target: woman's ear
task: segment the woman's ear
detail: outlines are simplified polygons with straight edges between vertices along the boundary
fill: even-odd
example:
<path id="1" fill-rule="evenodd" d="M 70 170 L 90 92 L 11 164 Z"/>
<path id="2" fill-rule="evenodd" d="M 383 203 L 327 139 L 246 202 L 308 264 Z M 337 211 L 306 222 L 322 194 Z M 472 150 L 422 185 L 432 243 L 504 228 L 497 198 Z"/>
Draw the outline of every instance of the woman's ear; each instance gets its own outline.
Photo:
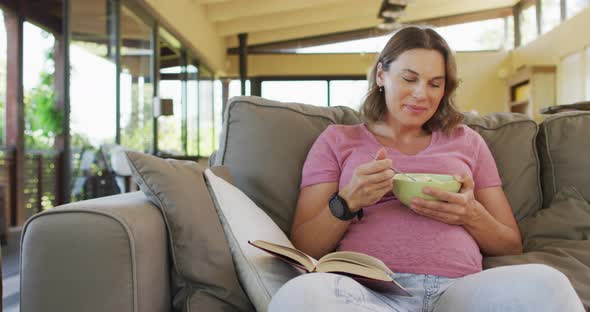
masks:
<path id="1" fill-rule="evenodd" d="M 382 62 L 379 62 L 377 65 L 376 77 L 375 78 L 376 84 L 380 87 L 382 87 L 384 84 L 383 80 L 384 72 L 382 64 Z"/>

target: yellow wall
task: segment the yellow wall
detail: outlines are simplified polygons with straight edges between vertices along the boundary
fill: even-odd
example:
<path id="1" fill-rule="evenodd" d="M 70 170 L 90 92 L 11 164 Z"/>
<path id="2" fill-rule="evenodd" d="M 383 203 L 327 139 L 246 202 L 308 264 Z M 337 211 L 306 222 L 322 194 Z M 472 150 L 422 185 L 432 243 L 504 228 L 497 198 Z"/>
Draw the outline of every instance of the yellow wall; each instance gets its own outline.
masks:
<path id="1" fill-rule="evenodd" d="M 196 52 L 199 59 L 216 73 L 222 73 L 225 66 L 226 54 L 226 48 L 224 40 L 218 36 L 212 23 L 208 22 L 206 15 L 202 8 L 197 1 L 187 0 L 177 0 L 173 1 L 167 0 L 140 0 L 154 15 L 158 16 L 161 23 L 173 33 L 181 36 L 185 39 L 191 50 Z"/>
<path id="2" fill-rule="evenodd" d="M 462 111 L 467 111 L 476 110 L 479 114 L 506 111 L 506 100 L 507 94 L 505 81 L 501 78 L 504 74 L 500 69 L 508 66 L 509 61 L 508 52 L 501 51 L 495 52 L 457 52 L 457 65 L 460 82 L 456 97 L 457 103 Z"/>
<path id="3" fill-rule="evenodd" d="M 507 52 L 458 52 L 457 57 L 458 74 L 462 82 L 458 90 L 456 99 L 462 111 L 477 110 L 481 114 L 500 111 L 504 111 L 505 99 L 506 94 L 504 81 L 498 77 L 498 70 L 507 60 Z M 248 75 L 253 77 L 260 76 L 316 76 L 359 75 L 366 76 L 376 58 L 376 54 L 321 54 L 249 55 L 248 60 Z M 230 56 L 227 72 L 230 77 L 235 77 L 239 76 L 238 56 Z"/>

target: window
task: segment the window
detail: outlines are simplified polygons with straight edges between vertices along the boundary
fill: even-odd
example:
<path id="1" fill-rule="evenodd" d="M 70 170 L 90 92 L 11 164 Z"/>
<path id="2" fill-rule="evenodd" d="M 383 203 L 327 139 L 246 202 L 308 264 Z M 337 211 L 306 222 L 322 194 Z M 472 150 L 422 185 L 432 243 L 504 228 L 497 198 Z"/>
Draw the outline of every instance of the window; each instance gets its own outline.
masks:
<path id="1" fill-rule="evenodd" d="M 183 77 L 186 70 L 185 61 L 179 41 L 171 34 L 162 28 L 159 28 L 160 44 L 160 60 L 161 62 L 159 90 L 159 97 L 163 99 L 171 99 L 173 102 L 173 115 L 169 116 L 161 116 L 157 118 L 158 126 L 158 149 L 162 154 L 169 155 L 184 155 L 182 138 L 183 118 Z"/>
<path id="2" fill-rule="evenodd" d="M 99 172 L 93 160 L 97 158 L 94 152 L 104 143 L 115 143 L 116 130 L 116 83 L 117 75 L 115 61 L 116 52 L 114 27 L 106 27 L 108 21 L 114 20 L 112 1 L 98 0 L 94 1 L 72 0 L 70 4 L 70 63 L 70 120 L 72 175 L 73 188 L 71 200 L 75 201 L 86 198 L 100 196 L 98 193 L 87 193 L 85 184 L 89 175 Z"/>
<path id="3" fill-rule="evenodd" d="M 152 100 L 154 95 L 152 70 L 153 58 L 153 48 L 152 37 L 153 25 L 150 19 L 136 15 L 127 6 L 121 5 L 121 61 L 120 88 L 120 131 L 121 145 L 134 150 L 149 152 L 152 148 L 153 133 Z"/>
<path id="4" fill-rule="evenodd" d="M 62 130 L 63 116 L 55 109 L 54 74 L 54 62 L 53 58 L 54 44 L 54 37 L 50 34 L 35 25 L 25 22 L 23 26 L 23 37 L 24 41 L 23 54 L 23 87 L 25 118 L 25 149 L 49 150 L 53 148 L 55 137 Z"/>
<path id="5" fill-rule="evenodd" d="M 589 6 L 589 1 L 587 0 L 566 0 L 566 14 L 567 18 L 570 18 Z"/>
<path id="6" fill-rule="evenodd" d="M 182 89 L 181 80 L 161 80 L 159 85 L 160 89 L 160 98 L 165 99 L 172 99 L 173 103 L 173 116 L 160 116 L 158 119 L 158 150 L 166 154 L 175 155 L 184 155 L 181 144 L 182 112 Z"/>
<path id="7" fill-rule="evenodd" d="M 436 28 L 436 31 L 440 33 L 443 38 L 447 41 L 452 50 L 457 51 L 499 50 L 504 47 L 505 29 L 505 22 L 503 18 L 492 19 L 466 23 Z"/>
<path id="8" fill-rule="evenodd" d="M 505 43 L 504 48 L 505 50 L 514 49 L 514 16 L 512 15 L 504 18 L 505 26 L 505 34 L 504 41 Z"/>
<path id="9" fill-rule="evenodd" d="M 330 82 L 330 106 L 345 106 L 349 107 L 358 111 L 366 95 L 368 88 L 368 80 L 335 80 Z"/>
<path id="10" fill-rule="evenodd" d="M 585 99 L 586 101 L 590 101 L 590 47 L 585 48 L 585 62 L 586 66 L 585 71 Z"/>
<path id="11" fill-rule="evenodd" d="M 536 16 L 536 5 L 532 5 L 522 10 L 520 17 L 520 21 L 521 45 L 524 45 L 532 41 L 537 37 Z"/>
<path id="12" fill-rule="evenodd" d="M 199 82 L 198 77 L 199 71 L 197 65 L 190 64 L 187 68 L 187 134 L 187 151 L 188 155 L 195 156 L 199 154 L 198 148 L 199 122 L 198 118 L 199 100 Z"/>
<path id="13" fill-rule="evenodd" d="M 541 0 L 541 10 L 542 14 L 541 27 L 542 34 L 549 31 L 558 25 L 559 25 L 561 16 L 560 7 L 560 0 Z"/>
<path id="14" fill-rule="evenodd" d="M 202 67 L 199 82 L 199 127 L 200 131 L 199 138 L 199 148 L 200 156 L 208 157 L 214 151 L 214 145 L 215 127 L 213 122 L 214 106 L 213 108 L 214 103 L 213 98 L 214 94 L 213 77 L 212 73 L 206 68 Z"/>
<path id="15" fill-rule="evenodd" d="M 228 100 L 235 96 L 241 96 L 241 81 L 239 80 L 231 80 L 229 84 L 228 96 Z M 246 80 L 246 94 L 244 95 L 248 96 L 251 95 L 251 84 L 250 80 Z"/>
<path id="16" fill-rule="evenodd" d="M 116 89 L 115 46 L 111 43 L 115 41 L 115 33 L 106 31 L 111 27 L 94 27 L 98 24 L 106 25 L 106 21 L 111 20 L 113 16 L 106 15 L 113 10 L 107 10 L 107 0 L 96 0 L 90 7 L 88 1 L 71 1 L 71 24 L 70 61 L 71 66 L 70 79 L 70 91 L 72 150 L 80 149 L 86 147 L 96 147 L 104 143 L 114 143 L 116 130 L 116 104 Z"/>
<path id="17" fill-rule="evenodd" d="M 435 28 L 447 41 L 452 49 L 456 51 L 498 50 L 504 46 L 504 40 L 505 36 L 504 29 L 504 18 L 499 18 Z M 349 41 L 312 47 L 297 49 L 295 53 L 376 53 L 380 52 L 391 37 L 391 33 L 383 36 Z"/>
<path id="18" fill-rule="evenodd" d="M 223 120 L 223 114 L 222 91 L 222 84 L 220 80 L 214 80 L 214 95 L 213 99 L 214 103 L 214 112 L 213 116 L 214 130 L 213 147 L 216 151 L 219 147 L 219 143 Z"/>
<path id="19" fill-rule="evenodd" d="M 574 53 L 567 56 L 562 59 L 559 65 L 560 76 L 559 83 L 559 95 L 558 104 L 571 104 L 583 100 L 584 96 L 584 83 L 582 65 L 583 52 L 581 50 L 580 52 Z"/>
<path id="20" fill-rule="evenodd" d="M 262 97 L 278 101 L 287 102 L 294 102 L 310 104 L 320 106 L 328 106 L 327 81 L 324 80 L 320 81 L 296 81 L 262 81 L 261 91 Z"/>

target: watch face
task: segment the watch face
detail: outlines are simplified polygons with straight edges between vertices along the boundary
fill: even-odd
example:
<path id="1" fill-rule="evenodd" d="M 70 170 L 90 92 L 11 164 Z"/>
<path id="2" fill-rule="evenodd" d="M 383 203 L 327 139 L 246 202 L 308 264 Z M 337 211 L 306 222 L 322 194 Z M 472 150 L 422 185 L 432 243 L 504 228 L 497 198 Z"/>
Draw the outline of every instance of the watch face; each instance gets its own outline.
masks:
<path id="1" fill-rule="evenodd" d="M 339 196 L 332 199 L 333 210 L 333 214 L 338 217 L 343 217 L 345 214 L 345 208 Z"/>

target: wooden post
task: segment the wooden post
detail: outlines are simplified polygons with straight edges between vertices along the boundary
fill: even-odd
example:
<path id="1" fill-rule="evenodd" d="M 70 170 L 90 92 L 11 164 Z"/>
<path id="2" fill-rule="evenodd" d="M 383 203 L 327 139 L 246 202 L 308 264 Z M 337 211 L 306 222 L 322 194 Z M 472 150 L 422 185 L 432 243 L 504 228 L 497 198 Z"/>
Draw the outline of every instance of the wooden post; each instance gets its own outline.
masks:
<path id="1" fill-rule="evenodd" d="M 25 201 L 24 192 L 24 113 L 23 90 L 23 30 L 24 16 L 5 10 L 4 16 L 7 38 L 7 57 L 6 112 L 6 144 L 15 149 L 14 170 L 14 179 L 10 184 L 12 189 L 11 212 L 12 226 L 22 225 L 25 221 L 24 206 Z"/>
<path id="2" fill-rule="evenodd" d="M 238 34 L 239 44 L 239 70 L 241 85 L 241 95 L 244 96 L 246 95 L 246 80 L 248 75 L 247 72 L 247 59 L 248 53 L 247 38 L 249 34 L 245 33 Z"/>
<path id="3" fill-rule="evenodd" d="M 231 80 L 229 79 L 225 79 L 221 81 L 222 83 L 222 122 L 224 122 L 226 108 L 229 97 L 229 85 Z"/>
<path id="4" fill-rule="evenodd" d="M 58 153 L 56 156 L 56 187 L 55 191 L 56 195 L 56 205 L 62 205 L 70 201 L 71 159 L 70 136 L 70 116 L 69 93 L 69 21 L 69 0 L 65 0 L 63 3 L 62 33 L 55 35 L 54 53 L 55 63 L 54 84 L 57 97 L 56 107 L 63 112 L 64 118 L 62 127 L 62 134 L 56 137 L 54 147 Z"/>

